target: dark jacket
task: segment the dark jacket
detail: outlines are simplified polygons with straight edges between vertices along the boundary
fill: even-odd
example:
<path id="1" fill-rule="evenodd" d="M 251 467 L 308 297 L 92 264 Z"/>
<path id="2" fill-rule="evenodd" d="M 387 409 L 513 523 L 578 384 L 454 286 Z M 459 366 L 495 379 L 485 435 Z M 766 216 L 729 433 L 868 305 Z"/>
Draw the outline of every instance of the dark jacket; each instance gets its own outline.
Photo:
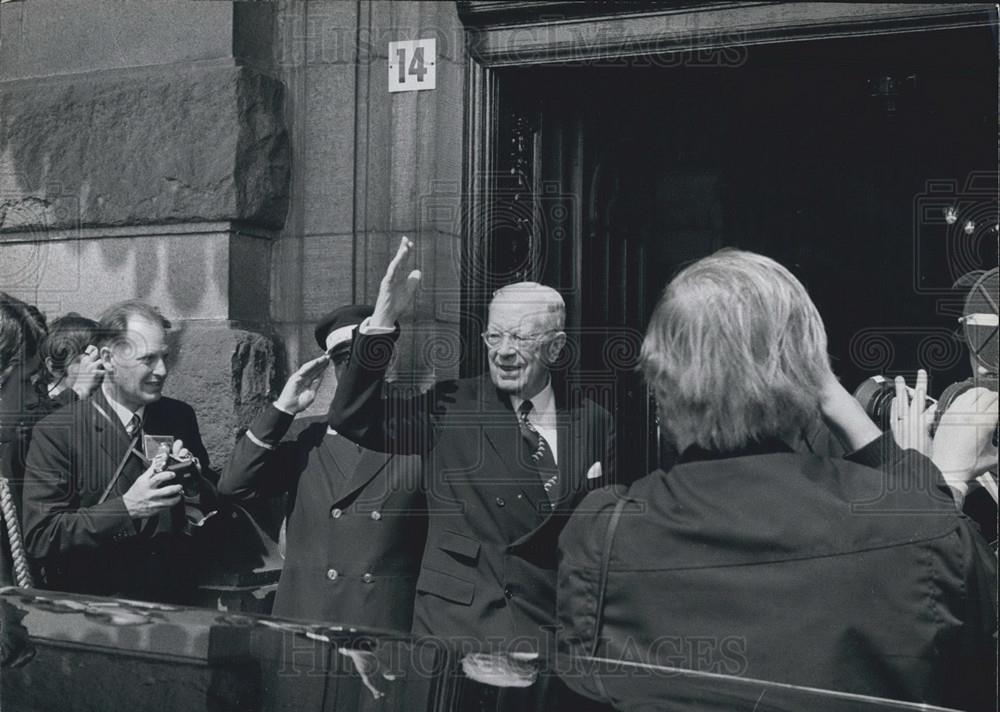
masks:
<path id="1" fill-rule="evenodd" d="M 237 500 L 288 494 L 285 559 L 273 611 L 274 615 L 408 631 L 411 623 L 414 593 L 425 536 L 427 510 L 420 486 L 419 459 L 365 450 L 339 435 L 327 433 L 326 418 L 301 419 L 295 423 L 294 432 L 281 442 L 292 423 L 293 417 L 269 406 L 257 419 L 249 430 L 266 448 L 245 435 L 237 444 L 219 482 L 219 493 Z"/>
<path id="2" fill-rule="evenodd" d="M 391 336 L 357 336 L 353 345 L 353 355 L 330 409 L 330 425 L 370 449 L 421 455 L 430 515 L 414 613 L 413 632 L 467 640 L 473 645 L 544 647 L 545 628 L 554 625 L 557 538 L 569 515 L 595 481 L 586 479 L 595 463 L 601 463 L 607 479 L 612 459 L 613 428 L 610 414 L 592 401 L 556 393 L 559 481 L 548 497 L 531 462 L 508 397 L 498 391 L 487 376 L 439 383 L 425 395 L 412 399 L 378 397 L 391 349 Z"/>
<path id="3" fill-rule="evenodd" d="M 778 443 L 736 453 L 687 452 L 670 472 L 656 471 L 623 491 L 601 490 L 588 497 L 560 540 L 559 617 L 564 629 L 563 650 L 586 655 L 597 637 L 596 657 L 630 660 L 895 699 L 972 708 L 995 704 L 996 561 L 968 520 L 956 512 L 934 465 L 914 451 L 901 451 L 884 436 L 847 460 L 793 453 Z M 597 625 L 601 562 L 611 513 L 622 496 L 627 500 L 611 545 L 606 591 Z M 586 691 L 592 680 L 578 677 L 566 680 Z M 664 704 L 670 696 L 669 680 L 663 681 Z M 676 709 L 703 709 L 695 701 Z M 889 464 L 881 470 L 871 467 L 884 459 Z"/>
<path id="4" fill-rule="evenodd" d="M 44 587 L 60 590 L 159 601 L 184 601 L 193 593 L 195 569 L 189 538 L 182 534 L 186 523 L 184 502 L 151 518 L 131 519 L 121 497 L 148 466 L 136 455 L 130 455 L 118 481 L 105 502 L 97 503 L 127 452 L 130 440 L 100 389 L 90 399 L 76 402 L 46 417 L 35 427 L 27 460 L 23 505 L 24 545 L 35 564 L 44 568 Z M 145 407 L 143 422 L 144 434 L 169 435 L 181 439 L 207 472 L 209 463 L 193 409 L 185 403 L 165 397 Z"/>

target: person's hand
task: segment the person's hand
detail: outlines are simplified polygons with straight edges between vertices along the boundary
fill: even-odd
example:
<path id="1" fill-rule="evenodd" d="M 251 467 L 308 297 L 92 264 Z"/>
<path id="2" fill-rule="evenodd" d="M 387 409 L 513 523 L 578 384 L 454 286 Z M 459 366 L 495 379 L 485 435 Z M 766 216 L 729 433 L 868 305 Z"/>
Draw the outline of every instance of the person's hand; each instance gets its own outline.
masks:
<path id="1" fill-rule="evenodd" d="M 369 322 L 370 326 L 393 328 L 397 320 L 411 305 L 421 278 L 421 272 L 417 270 L 407 271 L 410 261 L 410 256 L 415 244 L 404 235 L 396 254 L 389 265 L 381 283 L 373 314 Z"/>
<path id="2" fill-rule="evenodd" d="M 991 441 L 998 421 L 998 393 L 981 387 L 969 389 L 956 398 L 942 416 L 932 443 L 932 460 L 941 471 L 949 485 L 963 485 L 997 465 L 997 449 Z"/>
<path id="3" fill-rule="evenodd" d="M 536 654 L 517 653 L 501 654 L 468 653 L 461 661 L 463 672 L 469 678 L 479 683 L 495 687 L 528 687 L 535 683 L 538 675 L 539 666 Z"/>
<path id="4" fill-rule="evenodd" d="M 305 410 L 314 402 L 324 374 L 331 361 L 327 354 L 323 355 L 304 364 L 289 378 L 274 405 L 278 409 L 294 415 Z"/>
<path id="5" fill-rule="evenodd" d="M 857 451 L 882 435 L 877 425 L 868 417 L 860 403 L 845 389 L 832 372 L 829 370 L 817 398 L 821 415 L 828 428 L 848 451 Z"/>
<path id="6" fill-rule="evenodd" d="M 170 453 L 173 458 L 177 460 L 191 460 L 200 474 L 201 468 L 200 461 L 185 447 L 181 439 L 175 439 L 172 444 Z"/>
<path id="7" fill-rule="evenodd" d="M 103 362 L 96 346 L 89 344 L 85 353 L 81 355 L 72 389 L 81 400 L 89 398 L 100 385 L 103 379 L 105 371 Z"/>
<path id="8" fill-rule="evenodd" d="M 167 457 L 166 452 L 156 455 L 148 469 L 139 476 L 122 498 L 125 507 L 132 518 L 145 518 L 153 516 L 176 505 L 181 499 L 183 487 L 179 484 L 168 484 L 176 475 L 172 472 L 163 470 Z"/>
<path id="9" fill-rule="evenodd" d="M 363 683 L 377 701 L 386 695 L 377 685 L 379 676 L 388 681 L 395 681 L 396 675 L 382 669 L 382 665 L 375 652 L 351 649 L 344 647 L 338 647 L 338 653 L 350 659 L 354 665 L 356 671 L 360 676 Z"/>
<path id="10" fill-rule="evenodd" d="M 892 433 L 897 444 L 901 449 L 912 449 L 928 457 L 931 453 L 931 443 L 929 432 L 928 409 L 926 405 L 927 375 L 926 370 L 920 369 L 918 372 L 912 400 L 901 375 L 895 378 L 895 396 L 890 407 L 890 421 Z"/>

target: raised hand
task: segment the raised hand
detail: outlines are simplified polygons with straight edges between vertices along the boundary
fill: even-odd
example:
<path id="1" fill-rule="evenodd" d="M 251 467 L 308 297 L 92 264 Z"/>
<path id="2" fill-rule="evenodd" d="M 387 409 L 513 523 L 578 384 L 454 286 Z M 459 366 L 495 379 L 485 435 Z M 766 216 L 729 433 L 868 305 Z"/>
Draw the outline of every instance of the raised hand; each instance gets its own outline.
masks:
<path id="1" fill-rule="evenodd" d="M 71 387 L 81 399 L 89 398 L 100 385 L 104 376 L 104 365 L 96 346 L 89 344 L 85 353 L 81 355 L 75 378 Z"/>
<path id="2" fill-rule="evenodd" d="M 927 372 L 921 368 L 918 372 L 912 400 L 901 376 L 895 377 L 895 396 L 890 407 L 890 421 L 892 433 L 898 446 L 903 449 L 913 449 L 926 456 L 931 455 L 931 443 L 929 434 L 926 397 L 927 381 Z"/>
<path id="3" fill-rule="evenodd" d="M 398 319 L 411 305 L 421 278 L 421 272 L 417 270 L 408 271 L 414 242 L 403 236 L 396 254 L 390 263 L 381 283 L 373 314 L 369 322 L 370 326 L 393 328 Z"/>
<path id="4" fill-rule="evenodd" d="M 305 410 L 314 402 L 325 371 L 331 362 L 328 355 L 324 354 L 304 364 L 289 378 L 274 405 L 279 409 L 292 414 L 296 414 Z"/>

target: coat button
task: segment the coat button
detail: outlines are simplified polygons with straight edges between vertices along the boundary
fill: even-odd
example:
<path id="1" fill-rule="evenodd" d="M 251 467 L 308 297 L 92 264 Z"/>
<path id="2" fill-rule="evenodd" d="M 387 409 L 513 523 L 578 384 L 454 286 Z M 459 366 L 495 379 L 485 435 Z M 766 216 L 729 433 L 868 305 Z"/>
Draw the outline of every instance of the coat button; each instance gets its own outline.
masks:
<path id="1" fill-rule="evenodd" d="M 374 576 L 370 573 L 366 572 L 362 577 L 363 582 L 367 584 L 371 584 L 374 580 Z"/>
<path id="2" fill-rule="evenodd" d="M 337 519 L 341 517 L 343 513 L 341 509 L 336 507 L 331 509 L 331 516 L 332 518 Z"/>
<path id="3" fill-rule="evenodd" d="M 512 599 L 513 597 L 513 593 L 510 589 L 509 587 L 505 587 L 503 593 L 506 599 Z"/>
<path id="4" fill-rule="evenodd" d="M 499 507 L 503 507 L 505 506 L 505 502 L 503 498 L 499 497 L 497 497 L 495 501 L 497 506 Z"/>
<path id="5" fill-rule="evenodd" d="M 371 519 L 375 521 L 379 521 L 382 517 L 381 513 L 380 512 L 376 510 L 371 512 Z"/>
<path id="6" fill-rule="evenodd" d="M 337 570 L 331 568 L 326 573 L 327 577 L 331 582 L 337 579 L 339 574 Z"/>

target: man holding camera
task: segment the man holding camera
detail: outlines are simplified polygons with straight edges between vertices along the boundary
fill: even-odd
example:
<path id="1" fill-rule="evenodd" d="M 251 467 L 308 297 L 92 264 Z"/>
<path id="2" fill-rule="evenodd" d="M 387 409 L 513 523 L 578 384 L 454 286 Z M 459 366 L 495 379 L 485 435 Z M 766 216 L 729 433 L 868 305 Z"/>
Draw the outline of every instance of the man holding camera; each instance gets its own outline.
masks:
<path id="1" fill-rule="evenodd" d="M 35 566 L 41 568 L 44 587 L 60 590 L 168 602 L 187 602 L 194 592 L 195 579 L 186 511 L 212 495 L 212 488 L 200 475 L 209 465 L 192 407 L 161 395 L 168 370 L 167 321 L 156 310 L 143 302 L 129 301 L 112 306 L 101 317 L 98 347 L 106 378 L 92 397 L 52 414 L 37 425 L 27 460 L 23 515 L 25 547 Z"/>

